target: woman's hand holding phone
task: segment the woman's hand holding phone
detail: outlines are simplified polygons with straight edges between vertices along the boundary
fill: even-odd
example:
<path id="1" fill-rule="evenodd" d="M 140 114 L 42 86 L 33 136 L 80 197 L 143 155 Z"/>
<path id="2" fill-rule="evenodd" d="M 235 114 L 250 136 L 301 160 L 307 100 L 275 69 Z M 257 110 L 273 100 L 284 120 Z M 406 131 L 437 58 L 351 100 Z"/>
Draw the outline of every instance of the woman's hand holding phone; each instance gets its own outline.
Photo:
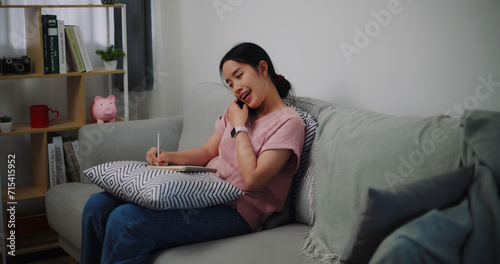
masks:
<path id="1" fill-rule="evenodd" d="M 233 127 L 241 126 L 245 126 L 247 119 L 248 119 L 249 109 L 247 105 L 243 103 L 242 107 L 238 104 L 239 100 L 237 101 L 233 101 L 229 110 L 229 120 L 230 122 Z"/>

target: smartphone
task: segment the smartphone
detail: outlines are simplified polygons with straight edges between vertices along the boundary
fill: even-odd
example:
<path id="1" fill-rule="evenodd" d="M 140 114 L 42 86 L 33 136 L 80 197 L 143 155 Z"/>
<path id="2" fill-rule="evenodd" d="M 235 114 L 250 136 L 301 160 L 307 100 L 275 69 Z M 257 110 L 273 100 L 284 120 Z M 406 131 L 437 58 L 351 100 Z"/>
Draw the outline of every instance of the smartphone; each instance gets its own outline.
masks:
<path id="1" fill-rule="evenodd" d="M 256 114 L 256 109 L 250 108 L 249 109 L 249 116 L 256 116 L 257 112 Z M 244 103 L 245 102 L 240 101 L 242 100 L 237 100 L 237 103 L 242 110 Z"/>

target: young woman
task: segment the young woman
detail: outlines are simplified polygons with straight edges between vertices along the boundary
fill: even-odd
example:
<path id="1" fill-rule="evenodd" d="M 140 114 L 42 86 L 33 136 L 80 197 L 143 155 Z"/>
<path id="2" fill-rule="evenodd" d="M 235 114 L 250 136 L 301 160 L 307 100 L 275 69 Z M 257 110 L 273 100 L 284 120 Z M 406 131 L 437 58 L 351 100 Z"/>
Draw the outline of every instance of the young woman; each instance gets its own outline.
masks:
<path id="1" fill-rule="evenodd" d="M 255 231 L 273 212 L 282 210 L 288 193 L 292 178 L 298 167 L 304 139 L 304 123 L 294 109 L 285 105 L 282 100 L 291 92 L 291 85 L 283 76 L 276 74 L 274 67 L 267 53 L 258 45 L 251 43 L 242 43 L 231 49 L 220 62 L 220 72 L 236 99 L 230 103 L 225 112 L 215 123 L 215 131 L 202 147 L 176 152 L 161 151 L 157 157 L 157 149 L 153 147 L 146 154 L 146 163 L 155 165 L 180 164 L 206 166 L 218 169 L 216 176 L 236 186 L 247 194 L 231 202 L 223 205 L 187 210 L 153 210 L 125 202 L 105 192 L 93 194 L 85 206 L 82 222 L 82 248 L 81 263 L 147 263 L 151 253 L 166 248 L 240 235 Z M 237 101 L 243 102 L 243 107 L 238 106 Z"/>

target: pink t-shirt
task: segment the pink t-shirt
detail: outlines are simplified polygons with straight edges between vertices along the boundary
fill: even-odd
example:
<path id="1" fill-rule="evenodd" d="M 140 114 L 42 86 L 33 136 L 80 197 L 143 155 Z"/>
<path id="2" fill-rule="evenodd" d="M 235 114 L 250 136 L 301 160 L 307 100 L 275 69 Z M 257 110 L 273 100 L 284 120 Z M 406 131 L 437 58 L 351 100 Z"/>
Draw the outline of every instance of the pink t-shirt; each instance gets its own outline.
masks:
<path id="1" fill-rule="evenodd" d="M 206 167 L 217 168 L 216 176 L 234 185 L 243 191 L 245 195 L 227 204 L 235 207 L 240 214 L 247 222 L 254 231 L 274 212 L 282 210 L 287 197 L 292 178 L 298 168 L 299 162 L 304 140 L 305 126 L 301 118 L 295 110 L 291 107 L 284 108 L 252 122 L 248 119 L 246 125 L 248 131 L 248 135 L 254 152 L 257 157 L 266 150 L 279 149 L 288 149 L 292 150 L 294 154 L 286 164 L 264 189 L 257 191 L 248 191 L 238 168 L 238 163 L 236 157 L 236 149 L 235 142 L 230 133 L 233 128 L 228 119 L 229 106 L 223 115 L 215 122 L 215 129 L 221 140 L 219 147 L 219 155 L 210 161 Z"/>

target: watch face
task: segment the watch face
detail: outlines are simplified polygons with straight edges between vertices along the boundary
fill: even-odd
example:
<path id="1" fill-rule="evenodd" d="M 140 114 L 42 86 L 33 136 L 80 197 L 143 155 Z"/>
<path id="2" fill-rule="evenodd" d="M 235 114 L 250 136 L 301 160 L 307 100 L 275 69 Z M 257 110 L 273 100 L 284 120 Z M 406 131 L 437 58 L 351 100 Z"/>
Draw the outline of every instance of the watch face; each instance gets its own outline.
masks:
<path id="1" fill-rule="evenodd" d="M 234 127 L 231 131 L 231 137 L 234 138 L 238 133 L 242 131 L 246 132 L 248 131 L 246 127 Z"/>

